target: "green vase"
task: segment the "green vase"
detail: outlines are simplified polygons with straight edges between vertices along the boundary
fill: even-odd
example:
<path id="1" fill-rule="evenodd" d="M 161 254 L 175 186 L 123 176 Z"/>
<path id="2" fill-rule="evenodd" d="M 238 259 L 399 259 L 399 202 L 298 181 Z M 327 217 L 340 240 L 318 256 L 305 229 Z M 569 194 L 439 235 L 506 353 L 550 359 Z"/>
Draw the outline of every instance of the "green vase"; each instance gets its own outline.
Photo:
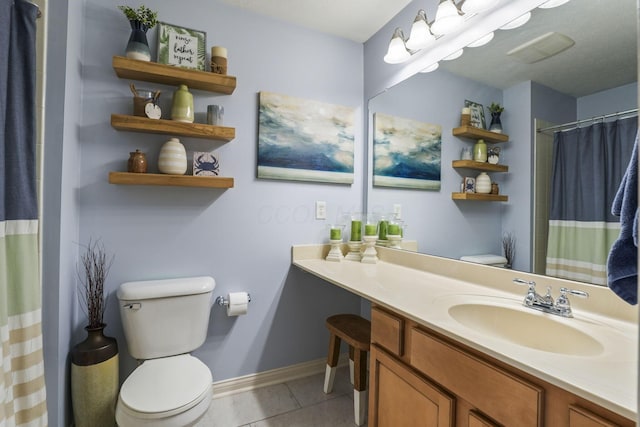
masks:
<path id="1" fill-rule="evenodd" d="M 183 122 L 193 123 L 194 119 L 194 109 L 193 96 L 189 91 L 187 85 L 180 85 L 173 95 L 171 115 L 172 120 Z"/>
<path id="2" fill-rule="evenodd" d="M 95 328 L 85 327 L 88 334 L 86 339 L 74 347 L 71 353 L 72 364 L 71 369 L 71 381 L 72 403 L 75 427 L 115 427 L 115 409 L 119 387 L 119 371 L 117 342 L 114 338 L 105 336 L 103 332 L 105 325 Z"/>
<path id="3" fill-rule="evenodd" d="M 487 146 L 483 139 L 479 139 L 474 146 L 474 151 L 473 149 L 474 155 L 474 160 L 478 162 L 486 162 L 487 160 Z"/>

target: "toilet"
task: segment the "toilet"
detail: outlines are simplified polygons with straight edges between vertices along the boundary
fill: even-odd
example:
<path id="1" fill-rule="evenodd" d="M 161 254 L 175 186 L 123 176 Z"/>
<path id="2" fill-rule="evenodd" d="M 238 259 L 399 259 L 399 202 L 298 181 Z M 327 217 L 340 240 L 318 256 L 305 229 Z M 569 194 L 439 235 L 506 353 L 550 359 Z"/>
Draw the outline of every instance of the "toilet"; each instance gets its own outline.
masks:
<path id="1" fill-rule="evenodd" d="M 122 384 L 116 406 L 116 421 L 119 427 L 137 426 L 172 427 L 192 426 L 205 414 L 212 400 L 212 375 L 210 369 L 201 361 L 189 353 L 202 345 L 206 339 L 215 282 L 210 276 L 122 283 L 117 292 L 124 332 L 130 355 L 139 361 L 139 365 Z"/>

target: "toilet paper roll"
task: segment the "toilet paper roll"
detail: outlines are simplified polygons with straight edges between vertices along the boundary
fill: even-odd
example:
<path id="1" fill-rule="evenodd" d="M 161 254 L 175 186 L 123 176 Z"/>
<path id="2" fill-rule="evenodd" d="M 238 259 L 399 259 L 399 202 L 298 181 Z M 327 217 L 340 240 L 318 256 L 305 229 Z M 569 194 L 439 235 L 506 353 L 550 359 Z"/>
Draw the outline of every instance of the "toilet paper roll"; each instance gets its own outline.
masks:
<path id="1" fill-rule="evenodd" d="M 247 292 L 233 292 L 228 294 L 228 299 L 229 303 L 227 307 L 227 316 L 237 316 L 246 314 L 248 307 L 249 297 Z"/>

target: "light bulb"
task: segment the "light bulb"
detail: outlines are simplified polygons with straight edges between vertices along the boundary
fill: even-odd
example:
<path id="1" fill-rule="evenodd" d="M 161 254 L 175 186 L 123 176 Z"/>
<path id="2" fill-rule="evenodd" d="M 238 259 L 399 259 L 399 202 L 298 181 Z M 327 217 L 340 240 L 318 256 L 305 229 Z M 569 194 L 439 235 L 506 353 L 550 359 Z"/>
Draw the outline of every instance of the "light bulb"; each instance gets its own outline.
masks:
<path id="1" fill-rule="evenodd" d="M 437 70 L 439 67 L 439 63 L 437 62 L 427 67 L 420 71 L 420 73 L 428 73 Z"/>
<path id="2" fill-rule="evenodd" d="M 412 25 L 410 36 L 406 43 L 406 47 L 411 50 L 419 50 L 424 48 L 430 44 L 435 38 L 429 28 L 427 21 L 426 13 L 421 9 L 418 13 Z"/>
<path id="3" fill-rule="evenodd" d="M 404 62 L 410 58 L 411 54 L 407 51 L 404 40 L 404 34 L 400 28 L 396 28 L 390 41 L 387 53 L 384 57 L 384 62 L 391 64 L 396 64 Z"/>
<path id="4" fill-rule="evenodd" d="M 461 49 L 443 58 L 443 60 L 448 60 L 446 61 L 454 60 L 460 57 L 463 53 L 463 49 Z"/>
<path id="5" fill-rule="evenodd" d="M 466 14 L 478 13 L 487 10 L 497 4 L 498 0 L 465 0 L 462 6 L 462 11 Z"/>
<path id="6" fill-rule="evenodd" d="M 469 44 L 466 46 L 473 48 L 483 46 L 490 42 L 494 37 L 494 32 L 490 32 L 492 33 L 487 34 L 484 36 Z"/>
<path id="7" fill-rule="evenodd" d="M 464 22 L 464 18 L 460 14 L 457 8 L 451 0 L 442 0 L 438 7 L 435 20 L 432 24 L 431 27 L 432 32 L 436 35 L 444 35 L 454 30 Z"/>

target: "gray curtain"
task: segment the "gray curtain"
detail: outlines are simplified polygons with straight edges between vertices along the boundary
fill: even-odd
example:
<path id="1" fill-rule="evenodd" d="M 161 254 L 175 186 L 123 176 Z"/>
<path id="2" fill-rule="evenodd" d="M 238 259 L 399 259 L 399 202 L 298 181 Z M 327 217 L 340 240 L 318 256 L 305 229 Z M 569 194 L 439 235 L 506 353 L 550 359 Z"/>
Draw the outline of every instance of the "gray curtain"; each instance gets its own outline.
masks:
<path id="1" fill-rule="evenodd" d="M 610 122 L 600 122 L 593 125 L 555 133 L 551 190 L 551 201 L 547 258 L 547 274 L 554 276 L 598 284 L 606 285 L 606 261 L 610 249 L 620 232 L 620 219 L 611 213 L 612 203 L 632 154 L 637 128 L 637 116 Z"/>
<path id="2" fill-rule="evenodd" d="M 36 125 L 35 121 L 36 37 L 37 7 L 25 0 L 0 0 L 0 426 L 47 426 L 47 415 L 41 325 L 41 291 L 38 254 L 38 210 L 36 186 Z"/>

